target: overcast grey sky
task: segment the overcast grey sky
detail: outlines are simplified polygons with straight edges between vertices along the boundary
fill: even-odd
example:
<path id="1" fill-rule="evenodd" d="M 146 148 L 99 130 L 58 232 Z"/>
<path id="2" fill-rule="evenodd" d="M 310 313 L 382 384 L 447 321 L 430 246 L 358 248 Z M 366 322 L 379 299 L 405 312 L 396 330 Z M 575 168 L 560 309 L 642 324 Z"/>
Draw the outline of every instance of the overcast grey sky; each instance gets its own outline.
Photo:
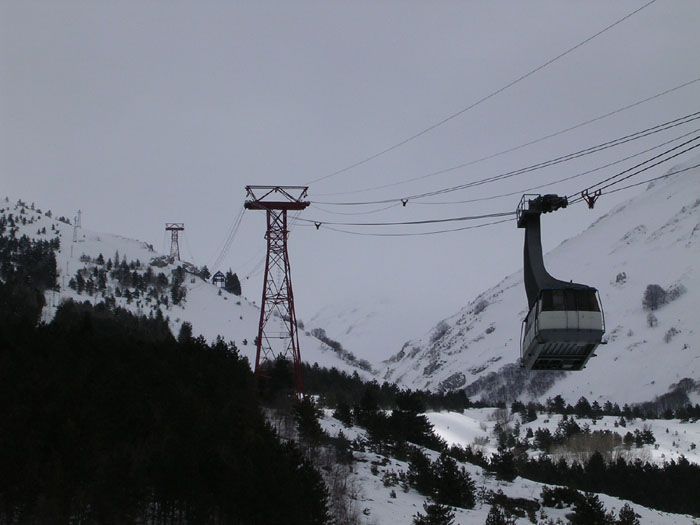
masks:
<path id="1" fill-rule="evenodd" d="M 1 1 L 0 11 L 0 193 L 28 200 L 66 215 L 81 207 L 86 227 L 146 240 L 161 248 L 165 221 L 183 221 L 195 263 L 211 263 L 242 203 L 245 184 L 298 184 L 321 177 L 394 143 L 464 107 L 584 39 L 645 2 L 636 0 L 432 2 L 400 1 L 196 1 Z M 552 65 L 440 128 L 374 161 L 311 186 L 313 200 L 372 200 L 427 191 L 514 169 L 593 145 L 700 109 L 700 83 L 608 119 L 478 165 L 396 187 L 347 195 L 323 195 L 395 182 L 484 156 L 579 122 L 700 76 L 700 3 L 695 0 L 661 0 Z M 290 245 L 299 318 L 307 318 L 326 305 L 349 300 L 375 301 L 377 297 L 393 297 L 406 314 L 405 338 L 416 335 L 467 302 L 475 294 L 521 266 L 521 231 L 510 224 L 428 237 L 373 238 L 296 227 Z M 572 162 L 501 182 L 426 200 L 459 200 L 511 191 L 570 175 L 630 154 L 692 129 L 691 125 Z M 337 216 L 310 207 L 303 216 L 328 220 L 412 220 L 515 209 L 518 196 L 479 203 L 443 206 L 413 204 L 370 215 Z M 264 214 L 247 211 L 236 240 L 223 265 L 245 275 L 254 265 L 263 246 Z M 572 209 L 545 223 L 547 248 L 580 231 L 629 193 L 622 192 L 601 200 L 596 210 Z M 261 274 L 244 281 L 246 296 L 258 300 Z M 567 193 L 582 186 L 579 180 L 550 189 Z M 434 228 L 403 227 L 371 231 L 423 231 Z M 610 168 L 582 180 L 594 181 L 615 172 Z M 345 213 L 362 210 L 324 206 Z"/>

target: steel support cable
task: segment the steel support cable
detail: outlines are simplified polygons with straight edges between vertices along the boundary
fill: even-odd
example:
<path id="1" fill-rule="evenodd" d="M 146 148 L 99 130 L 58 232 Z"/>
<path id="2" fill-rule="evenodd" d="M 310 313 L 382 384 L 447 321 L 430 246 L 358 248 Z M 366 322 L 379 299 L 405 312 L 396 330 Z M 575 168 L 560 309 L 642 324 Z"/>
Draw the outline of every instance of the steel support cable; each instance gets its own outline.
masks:
<path id="1" fill-rule="evenodd" d="M 497 213 L 469 216 L 411 221 L 381 222 L 345 222 L 323 221 L 316 219 L 298 219 L 302 222 L 313 223 L 318 227 L 323 224 L 341 226 L 385 226 L 408 225 L 414 225 L 462 221 L 506 216 L 514 214 L 512 212 L 499 212 Z M 621 176 L 640 167 L 699 140 L 700 136 L 696 136 L 674 147 L 664 151 L 640 163 L 584 189 L 589 190 L 615 179 L 624 180 L 630 177 L 623 177 Z M 700 144 L 697 144 L 650 166 L 650 168 L 700 146 Z M 608 187 L 617 182 L 614 182 L 602 188 Z M 572 194 L 569 198 L 573 197 L 578 194 Z"/>
<path id="2" fill-rule="evenodd" d="M 228 240 L 235 228 L 235 226 L 239 220 L 240 215 L 244 212 L 244 207 L 242 204 L 228 229 L 223 241 L 220 246 L 216 250 L 213 256 L 208 261 L 212 264 L 208 265 L 213 268 L 213 264 L 218 258 Z"/>
<path id="3" fill-rule="evenodd" d="M 235 228 L 232 233 L 227 239 L 225 244 L 222 250 L 212 266 L 212 270 L 218 270 L 221 264 L 227 255 L 238 228 L 240 224 L 240 218 L 237 223 Z"/>
<path id="4" fill-rule="evenodd" d="M 498 212 L 494 213 L 470 216 L 465 216 L 445 218 L 408 221 L 386 222 L 366 222 L 362 223 L 344 222 L 322 221 L 311 219 L 300 219 L 298 220 L 317 225 L 356 226 L 388 226 L 411 225 L 433 224 L 437 223 L 456 222 L 489 218 L 510 216 L 516 214 L 512 210 L 505 212 Z"/>
<path id="5" fill-rule="evenodd" d="M 229 236 L 221 252 L 213 265 L 213 269 L 217 269 L 227 255 L 239 229 L 245 212 L 245 208 L 243 208 L 239 215 Z"/>
<path id="6" fill-rule="evenodd" d="M 402 203 L 396 202 L 379 208 L 365 211 L 353 212 L 340 212 L 336 211 L 328 210 L 316 205 L 312 204 L 311 207 L 318 210 L 328 214 L 349 216 L 354 215 L 368 215 L 381 212 L 398 206 Z"/>
<path id="7" fill-rule="evenodd" d="M 322 181 L 348 171 L 373 160 L 402 146 L 426 134 L 476 107 L 496 96 L 576 50 L 606 32 L 618 25 L 655 2 L 657 0 L 651 0 L 640 7 L 630 12 L 587 38 L 533 69 L 511 81 L 500 88 L 482 97 L 468 106 L 457 111 L 412 135 L 392 145 L 336 171 L 309 181 L 306 185 Z"/>
<path id="8" fill-rule="evenodd" d="M 609 112 L 568 127 L 548 134 L 521 144 L 460 164 L 456 169 L 467 167 L 513 152 L 574 130 L 617 114 L 645 103 L 656 99 L 696 83 L 700 81 L 700 77 L 694 79 L 675 86 L 646 98 L 642 99 Z M 436 171 L 391 183 L 347 191 L 316 194 L 318 196 L 348 195 L 393 187 L 436 176 L 446 172 L 442 171 Z"/>
<path id="9" fill-rule="evenodd" d="M 447 233 L 466 230 L 485 227 L 513 221 L 510 219 L 504 219 L 487 223 L 452 229 L 441 230 L 425 232 L 401 233 L 383 233 L 361 232 L 348 230 L 322 225 L 322 229 L 331 231 L 360 236 L 385 237 L 420 236 Z M 604 192 L 603 194 L 609 194 L 614 193 L 666 178 L 686 172 L 696 168 L 700 168 L 700 163 L 656 177 L 655 177 Z M 580 198 L 570 202 L 570 205 L 575 205 L 584 200 Z M 310 224 L 308 226 L 314 226 Z"/>
<path id="10" fill-rule="evenodd" d="M 265 253 L 259 260 L 256 264 L 245 277 L 247 279 L 253 276 L 257 275 L 262 271 L 262 267 L 264 262 L 266 259 L 267 255 Z"/>
<path id="11" fill-rule="evenodd" d="M 420 198 L 429 196 L 433 196 L 478 186 L 514 177 L 515 176 L 553 166 L 615 147 L 661 132 L 666 131 L 672 128 L 700 119 L 700 112 L 691 118 L 670 124 L 651 130 L 614 140 L 566 155 L 523 168 L 502 174 L 467 183 L 453 187 L 417 195 L 411 198 Z"/>
<path id="12" fill-rule="evenodd" d="M 570 195 L 566 198 L 571 199 L 585 191 L 598 190 L 603 190 L 639 174 L 661 164 L 669 161 L 696 148 L 700 147 L 700 143 L 694 145 L 661 160 L 623 177 L 623 175 L 643 166 L 668 154 L 693 142 L 700 140 L 700 137 L 695 137 L 675 147 L 665 151 L 638 164 L 600 181 L 583 189 L 579 192 Z M 583 199 L 583 197 L 578 197 L 571 202 L 576 202 Z"/>
<path id="13" fill-rule="evenodd" d="M 512 218 L 508 218 L 476 225 L 442 230 L 434 230 L 426 232 L 393 233 L 383 233 L 363 232 L 347 230 L 323 225 L 322 229 L 331 231 L 360 236 L 383 237 L 397 237 L 418 236 L 433 235 L 461 231 L 480 228 L 504 223 L 508 222 L 512 222 Z"/>
<path id="14" fill-rule="evenodd" d="M 488 201 L 504 197 L 508 197 L 547 187 L 588 175 L 621 163 L 677 141 L 689 136 L 700 132 L 700 127 L 684 134 L 623 158 L 605 164 L 561 179 L 534 186 L 511 192 L 470 199 L 455 201 L 417 201 L 412 204 L 425 205 L 449 205 L 470 203 Z M 397 206 L 397 203 L 392 206 Z"/>
<path id="15" fill-rule="evenodd" d="M 352 206 L 404 202 L 442 194 L 490 183 L 562 163 L 614 147 L 680 126 L 700 119 L 700 112 L 695 112 L 678 118 L 596 145 L 522 168 L 459 185 L 443 188 L 437 190 L 395 198 L 367 201 L 338 202 L 318 201 L 310 201 L 314 204 L 346 206 Z M 451 170 L 454 168 L 447 168 L 444 170 Z"/>
<path id="16" fill-rule="evenodd" d="M 245 262 L 239 265 L 238 264 L 238 268 L 242 270 L 243 269 L 249 266 L 250 266 L 250 264 L 259 259 L 260 255 L 264 250 L 265 252 L 265 247 L 261 247 L 263 248 L 258 248 Z"/>
<path id="17" fill-rule="evenodd" d="M 700 167 L 700 163 L 694 165 L 656 177 L 648 179 L 621 187 L 612 189 L 612 190 L 603 192 L 602 194 L 609 194 L 614 193 L 635 187 L 648 183 L 652 182 L 683 173 L 696 168 Z"/>

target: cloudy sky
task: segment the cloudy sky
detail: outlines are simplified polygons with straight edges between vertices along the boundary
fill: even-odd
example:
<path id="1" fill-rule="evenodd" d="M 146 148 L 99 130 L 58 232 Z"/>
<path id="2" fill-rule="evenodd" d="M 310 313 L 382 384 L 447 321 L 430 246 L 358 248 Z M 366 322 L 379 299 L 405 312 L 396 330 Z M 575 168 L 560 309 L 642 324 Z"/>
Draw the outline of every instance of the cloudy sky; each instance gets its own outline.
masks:
<path id="1" fill-rule="evenodd" d="M 369 156 L 408 137 L 509 83 L 647 2 L 643 1 L 388 1 L 150 1 L 0 1 L 0 192 L 67 215 L 81 207 L 86 227 L 142 239 L 162 248 L 164 221 L 182 221 L 187 225 L 185 255 L 199 265 L 213 263 L 243 202 L 245 184 L 305 184 Z M 569 153 L 699 110 L 700 82 L 593 124 L 465 168 L 378 190 L 356 191 L 410 179 L 510 148 L 613 110 L 700 76 L 700 4 L 694 0 L 659 0 L 621 24 L 493 98 L 415 140 L 359 167 L 310 185 L 310 198 L 319 202 L 369 201 L 403 197 L 491 176 Z M 298 226 L 293 230 L 290 246 L 299 317 L 304 320 L 329 305 L 389 305 L 401 319 L 400 335 L 388 336 L 388 345 L 418 334 L 521 265 L 521 232 L 509 223 L 480 229 L 417 237 L 368 237 Z M 578 160 L 485 185 L 366 215 L 382 206 L 312 205 L 301 217 L 331 222 L 404 221 L 508 211 L 517 206 L 517 195 L 478 203 L 434 204 L 518 191 L 603 165 L 693 130 L 693 123 Z M 223 266 L 244 275 L 255 271 L 264 245 L 264 214 L 248 211 Z M 601 200 L 593 212 L 576 206 L 547 221 L 545 245 L 550 247 L 581 230 L 630 192 L 621 192 Z M 547 189 L 568 194 L 653 154 Z M 421 232 L 460 225 L 345 228 L 363 232 Z M 258 298 L 262 276 L 255 273 L 244 282 L 246 296 Z"/>

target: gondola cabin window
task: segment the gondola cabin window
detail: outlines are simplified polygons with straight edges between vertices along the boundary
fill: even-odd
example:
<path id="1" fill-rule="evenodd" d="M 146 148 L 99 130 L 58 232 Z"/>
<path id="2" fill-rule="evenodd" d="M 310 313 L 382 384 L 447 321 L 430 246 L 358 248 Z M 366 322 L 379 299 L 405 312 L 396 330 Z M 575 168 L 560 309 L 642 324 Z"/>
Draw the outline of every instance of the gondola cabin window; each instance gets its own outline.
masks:
<path id="1" fill-rule="evenodd" d="M 592 311 L 597 312 L 600 311 L 595 289 L 570 289 L 568 290 L 543 290 L 541 295 L 542 311 Z"/>

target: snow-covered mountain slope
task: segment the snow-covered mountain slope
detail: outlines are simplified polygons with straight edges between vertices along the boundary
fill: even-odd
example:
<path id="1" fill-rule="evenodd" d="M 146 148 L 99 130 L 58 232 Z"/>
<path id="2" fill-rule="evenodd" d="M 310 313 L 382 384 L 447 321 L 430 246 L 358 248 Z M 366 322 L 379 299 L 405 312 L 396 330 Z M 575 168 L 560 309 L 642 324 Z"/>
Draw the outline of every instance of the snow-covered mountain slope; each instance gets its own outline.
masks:
<path id="1" fill-rule="evenodd" d="M 329 338 L 339 343 L 346 349 L 352 352 L 360 359 L 365 359 L 373 363 L 378 362 L 380 358 L 388 355 L 387 350 L 399 348 L 410 337 L 417 336 L 430 327 L 431 320 L 426 323 L 423 313 L 416 309 L 415 314 L 407 313 L 401 298 L 380 296 L 378 297 L 364 297 L 357 299 L 340 297 L 331 304 L 326 305 L 312 317 L 304 319 L 306 330 L 323 329 Z"/>
<path id="2" fill-rule="evenodd" d="M 387 475 L 395 475 L 401 471 L 406 472 L 409 468 L 406 462 L 367 451 L 354 453 L 355 460 L 351 473 L 346 482 L 358 508 L 359 522 L 366 525 L 405 524 L 412 523 L 414 515 L 423 511 L 423 504 L 427 498 L 413 489 L 403 490 L 384 481 Z M 468 471 L 477 488 L 477 494 L 502 491 L 509 498 L 523 498 L 529 500 L 539 500 L 544 484 L 518 477 L 512 482 L 500 481 L 480 467 L 469 463 L 459 463 Z M 693 524 L 692 516 L 663 512 L 630 503 L 643 524 Z M 455 515 L 455 525 L 479 525 L 484 524 L 491 506 L 478 496 L 474 509 L 453 508 Z M 358 438 L 362 441 L 366 439 L 365 431 L 357 427 L 346 427 L 332 416 L 328 410 L 321 420 L 322 429 L 335 438 L 341 430 L 350 441 Z M 561 508 L 543 507 L 537 513 L 538 523 L 568 523 L 567 516 L 573 510 L 567 507 Z M 597 494 L 607 509 L 617 512 L 627 501 L 603 494 Z M 449 436 L 449 424 L 440 426 L 445 421 L 430 417 L 438 434 Z M 523 525 L 532 523 L 527 516 L 513 518 L 512 523 Z M 424 448 L 425 452 L 433 462 L 439 454 Z M 461 444 L 466 442 L 461 435 L 450 442 Z M 484 416 L 494 409 L 481 409 Z M 455 413 L 446 413 L 457 417 Z"/>
<path id="3" fill-rule="evenodd" d="M 56 237 L 60 238 L 60 248 L 56 254 L 58 274 L 58 290 L 46 292 L 46 306 L 42 315 L 44 322 L 50 321 L 61 301 L 68 298 L 96 303 L 107 298 L 119 306 L 138 314 L 155 315 L 159 309 L 176 336 L 183 322 L 191 322 L 195 335 L 202 335 L 209 341 L 220 335 L 227 341 L 234 341 L 242 354 L 254 364 L 255 356 L 254 340 L 257 334 L 259 318 L 259 308 L 249 300 L 221 291 L 212 284 L 190 273 L 186 273 L 182 285 L 185 289 L 185 298 L 178 304 L 173 304 L 170 293 L 174 270 L 179 266 L 171 264 L 149 244 L 117 235 L 95 232 L 84 228 L 78 229 L 77 242 L 73 242 L 74 228 L 65 219 L 59 220 L 19 201 L 15 203 L 6 198 L 0 202 L 0 215 L 14 217 L 17 238 L 25 234 L 32 239 L 50 240 Z M 97 261 L 101 254 L 103 261 L 126 260 L 130 270 L 142 276 L 150 269 L 156 276 L 162 272 L 170 283 L 156 292 L 152 287 L 136 292 L 136 287 L 118 282 L 106 271 L 106 286 L 100 291 L 96 285 L 91 294 L 86 288 L 80 293 L 68 285 L 80 269 L 88 280 L 92 277 L 96 284 L 99 278 L 92 273 L 106 270 L 106 263 Z M 356 371 L 365 378 L 371 375 L 320 341 L 300 331 L 300 344 L 303 361 L 344 370 L 350 373 Z M 185 267 L 193 267 L 184 262 Z"/>
<path id="4" fill-rule="evenodd" d="M 636 196 L 615 207 L 580 234 L 562 243 L 545 257 L 546 264 L 554 277 L 588 284 L 599 289 L 607 322 L 606 345 L 600 346 L 583 372 L 527 372 L 517 367 L 521 321 L 526 313 L 526 299 L 521 271 L 506 278 L 481 294 L 453 316 L 440 322 L 421 338 L 407 342 L 400 351 L 384 363 L 382 378 L 413 388 L 444 389 L 466 388 L 469 395 L 507 398 L 548 396 L 558 392 L 571 402 L 585 395 L 589 400 L 608 399 L 620 402 L 636 402 L 648 400 L 665 393 L 683 378 L 700 379 L 700 168 L 643 186 Z M 668 292 L 669 301 L 654 312 L 652 319 L 642 305 L 642 298 L 648 284 L 658 284 Z M 553 215 L 543 217 L 543 235 L 547 236 L 547 223 L 557 218 Z M 697 158 L 687 165 L 697 164 Z"/>
<path id="5" fill-rule="evenodd" d="M 582 427 L 588 426 L 592 431 L 610 431 L 619 435 L 621 440 L 627 432 L 650 430 L 656 439 L 655 443 L 629 448 L 620 447 L 616 452 L 628 461 L 640 460 L 661 465 L 672 460 L 677 461 L 682 457 L 695 464 L 700 464 L 700 450 L 696 447 L 700 440 L 700 424 L 675 419 L 629 419 L 624 428 L 615 424 L 621 418 L 603 415 L 600 419 L 578 418 L 576 423 Z M 434 427 L 435 433 L 445 440 L 448 445 L 454 445 L 478 447 L 488 456 L 498 451 L 498 442 L 493 431 L 498 421 L 494 408 L 470 408 L 461 413 L 455 412 L 429 412 L 425 415 Z M 512 416 L 520 425 L 522 437 L 531 429 L 534 433 L 538 428 L 547 429 L 554 434 L 563 416 L 559 414 L 539 413 L 536 420 L 527 423 L 517 416 Z M 558 457 L 581 461 L 574 451 L 563 451 Z M 529 450 L 530 455 L 536 457 L 543 453 L 538 450 Z M 534 439 L 529 437 L 528 441 L 532 446 Z"/>

